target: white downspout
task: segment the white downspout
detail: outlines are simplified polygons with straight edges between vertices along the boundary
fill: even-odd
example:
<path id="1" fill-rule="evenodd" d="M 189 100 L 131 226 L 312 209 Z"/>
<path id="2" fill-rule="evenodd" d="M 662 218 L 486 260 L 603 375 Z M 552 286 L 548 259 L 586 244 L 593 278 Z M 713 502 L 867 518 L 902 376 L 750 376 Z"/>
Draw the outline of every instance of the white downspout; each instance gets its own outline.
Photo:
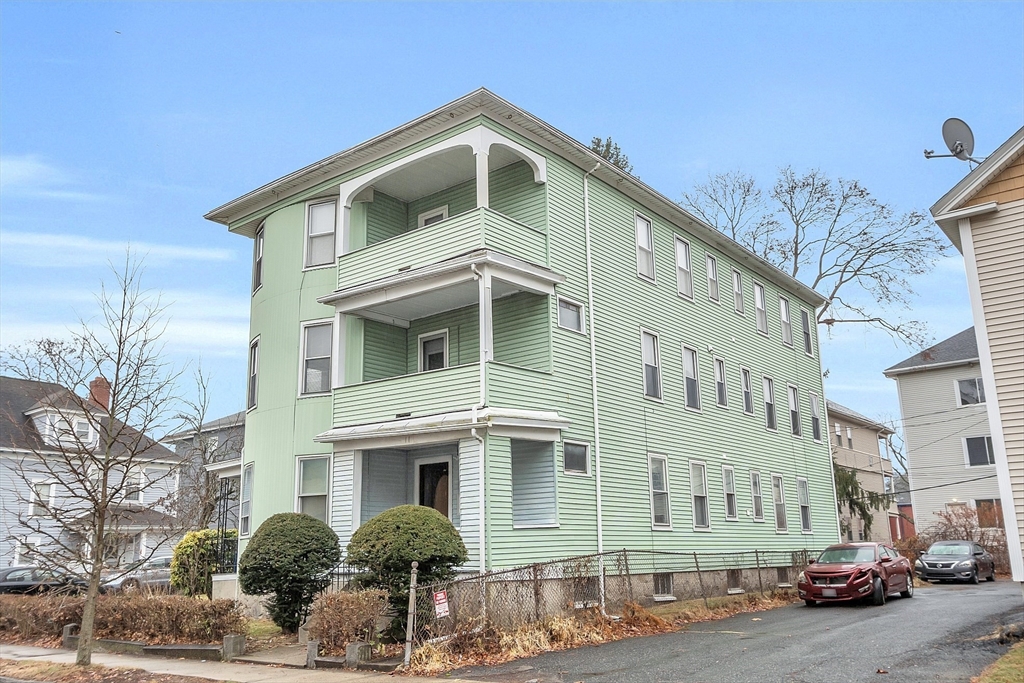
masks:
<path id="1" fill-rule="evenodd" d="M 486 540 L 485 525 L 485 467 L 484 463 L 485 449 L 485 439 L 479 435 L 476 428 L 477 418 L 477 411 L 485 406 L 486 398 L 486 369 L 485 360 L 487 351 L 484 347 L 484 331 L 481 323 L 480 339 L 479 398 L 478 403 L 472 407 L 471 424 L 475 425 L 471 428 L 471 436 L 479 443 L 478 489 L 479 514 L 479 565 L 481 574 L 485 571 L 485 544 Z M 480 281 L 483 277 L 474 264 L 470 266 L 476 281 Z M 480 317 L 482 322 L 485 311 L 480 311 Z"/>

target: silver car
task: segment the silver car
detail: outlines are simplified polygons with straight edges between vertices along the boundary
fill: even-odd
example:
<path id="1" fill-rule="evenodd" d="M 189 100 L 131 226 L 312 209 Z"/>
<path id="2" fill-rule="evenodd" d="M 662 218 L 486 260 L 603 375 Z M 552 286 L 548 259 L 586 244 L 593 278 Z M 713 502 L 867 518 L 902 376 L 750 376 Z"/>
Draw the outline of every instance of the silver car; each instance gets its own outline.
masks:
<path id="1" fill-rule="evenodd" d="M 104 589 L 108 592 L 126 592 L 140 590 L 166 592 L 170 590 L 170 573 L 171 557 L 154 558 L 146 562 L 115 570 L 108 574 L 110 578 L 102 584 Z"/>
<path id="2" fill-rule="evenodd" d="M 952 540 L 933 543 L 929 548 L 915 563 L 915 571 L 918 577 L 925 581 L 965 581 L 977 584 L 982 577 L 988 581 L 995 581 L 993 556 L 977 543 L 964 540 Z"/>

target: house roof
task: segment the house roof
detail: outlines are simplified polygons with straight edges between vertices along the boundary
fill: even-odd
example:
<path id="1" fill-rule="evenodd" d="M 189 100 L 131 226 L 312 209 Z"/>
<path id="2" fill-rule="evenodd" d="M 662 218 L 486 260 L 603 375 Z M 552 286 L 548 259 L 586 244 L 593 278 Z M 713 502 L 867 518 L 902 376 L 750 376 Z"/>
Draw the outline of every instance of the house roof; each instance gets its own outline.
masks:
<path id="1" fill-rule="evenodd" d="M 995 202 L 961 210 L 964 204 L 979 193 L 995 177 L 1024 153 L 1024 126 L 1011 136 L 980 164 L 971 171 L 931 207 L 930 211 L 937 223 L 954 245 L 962 252 L 958 223 L 958 219 L 993 210 Z"/>
<path id="2" fill-rule="evenodd" d="M 866 427 L 874 429 L 883 434 L 894 434 L 892 429 L 845 406 L 834 401 L 826 399 L 826 403 L 829 415 L 833 415 L 837 414 L 851 421 Z"/>
<path id="3" fill-rule="evenodd" d="M 770 281 L 817 307 L 828 301 L 822 295 L 752 253 L 724 234 L 683 209 L 680 205 L 636 178 L 611 164 L 578 141 L 484 88 L 481 88 L 397 128 L 282 177 L 208 212 L 204 217 L 227 226 L 232 231 L 252 236 L 260 221 L 280 203 L 295 195 L 321 192 L 334 179 L 399 150 L 413 141 L 462 123 L 470 116 L 482 114 L 506 126 L 518 127 L 578 167 L 595 175 L 669 221 L 689 231 Z"/>
<path id="4" fill-rule="evenodd" d="M 245 423 L 246 411 L 243 410 L 230 415 L 203 423 L 200 428 L 200 432 L 211 432 L 228 428 L 244 426 Z M 185 439 L 191 439 L 194 435 L 194 431 L 190 430 L 183 430 L 175 433 L 166 435 L 162 440 L 171 443 Z"/>
<path id="5" fill-rule="evenodd" d="M 905 373 L 977 363 L 979 359 L 977 340 L 973 326 L 888 368 L 883 373 L 889 378 Z"/>

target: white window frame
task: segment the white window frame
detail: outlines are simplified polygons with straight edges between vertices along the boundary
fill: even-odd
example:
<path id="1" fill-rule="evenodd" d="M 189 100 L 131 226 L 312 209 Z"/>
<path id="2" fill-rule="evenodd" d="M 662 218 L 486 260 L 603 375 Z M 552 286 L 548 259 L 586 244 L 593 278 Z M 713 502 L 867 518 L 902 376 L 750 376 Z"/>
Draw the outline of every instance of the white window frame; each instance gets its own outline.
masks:
<path id="1" fill-rule="evenodd" d="M 325 507 L 326 517 L 325 523 L 331 525 L 331 515 L 332 464 L 333 457 L 329 454 L 320 454 L 318 455 L 309 455 L 297 456 L 295 459 L 295 478 L 294 507 L 293 511 L 297 513 L 301 513 L 301 498 L 306 497 L 315 497 L 326 496 L 326 503 Z M 309 494 L 303 495 L 301 492 L 301 484 L 302 462 L 311 460 L 327 460 L 327 471 L 325 485 L 325 494 Z"/>
<path id="2" fill-rule="evenodd" d="M 741 391 L 742 409 L 744 414 L 752 416 L 755 415 L 755 406 L 752 387 L 752 373 L 749 368 L 740 366 Z M 746 396 L 750 397 L 750 409 L 747 410 Z"/>
<path id="3" fill-rule="evenodd" d="M 751 514 L 754 522 L 762 523 L 766 520 L 764 519 L 763 500 L 763 488 L 760 470 L 754 470 L 750 470 L 749 474 L 751 493 Z M 758 502 L 760 505 L 760 516 L 758 513 Z M 756 478 L 756 487 L 755 484 L 755 476 Z"/>
<path id="4" fill-rule="evenodd" d="M 773 514 L 775 521 L 776 533 L 783 534 L 788 534 L 788 516 L 786 506 L 783 475 L 771 473 L 771 485 L 773 509 Z M 775 482 L 778 481 L 779 487 L 780 498 L 776 500 L 775 493 Z M 780 528 L 779 521 L 779 515 L 778 513 L 780 504 L 782 509 L 783 524 Z"/>
<path id="5" fill-rule="evenodd" d="M 743 293 L 742 274 L 738 269 L 732 269 L 732 280 L 734 303 L 734 309 L 737 314 L 741 316 L 745 316 L 745 302 Z"/>
<path id="6" fill-rule="evenodd" d="M 298 398 L 316 397 L 330 395 L 331 391 L 335 358 L 334 357 L 335 338 L 334 327 L 334 317 L 300 322 L 300 335 L 299 346 L 300 350 L 299 363 L 298 392 Z M 330 352 L 327 357 L 330 363 L 327 374 L 326 381 L 327 390 L 318 392 L 306 392 L 305 382 L 306 378 L 306 362 L 311 359 L 306 357 L 307 335 L 308 328 L 324 326 L 329 327 L 331 334 Z M 315 358 L 323 358 L 319 356 Z"/>
<path id="7" fill-rule="evenodd" d="M 702 408 L 700 393 L 699 355 L 696 349 L 684 344 L 682 347 L 682 359 L 684 374 L 684 405 L 687 410 L 701 412 Z M 688 389 L 687 380 L 692 379 L 693 383 L 696 388 L 696 396 L 695 405 L 691 405 L 692 393 Z M 691 379 L 687 373 L 687 368 L 688 358 L 692 363 L 693 376 Z"/>
<path id="8" fill-rule="evenodd" d="M 813 534 L 813 523 L 811 515 L 811 511 L 808 482 L 805 477 L 796 477 L 798 496 L 798 500 L 800 511 L 801 532 L 805 534 Z M 804 526 L 804 512 L 805 508 L 807 512 L 807 527 Z"/>
<path id="9" fill-rule="evenodd" d="M 820 398 L 816 392 L 809 392 L 811 409 L 812 429 L 812 439 L 816 442 L 821 443 L 823 434 L 823 423 L 821 413 L 821 407 Z"/>
<path id="10" fill-rule="evenodd" d="M 638 212 L 634 212 L 634 228 L 636 247 L 636 269 L 638 277 L 652 283 L 656 283 L 655 247 L 653 221 L 646 216 Z M 639 229 L 641 220 L 646 224 L 651 246 L 650 249 L 651 275 L 641 272 L 641 263 L 640 252 L 647 249 L 641 245 Z"/>
<path id="11" fill-rule="evenodd" d="M 805 354 L 809 357 L 814 357 L 813 349 L 814 351 L 813 327 L 810 314 L 807 310 L 801 307 L 800 309 L 801 317 L 802 334 Z"/>
<path id="12" fill-rule="evenodd" d="M 965 469 L 975 469 L 983 467 L 995 467 L 995 459 L 994 446 L 991 435 L 983 436 L 968 436 L 962 437 L 962 446 Z M 991 457 L 992 462 L 984 465 L 971 465 L 968 448 L 968 439 L 984 439 L 985 441 L 987 454 Z"/>
<path id="13" fill-rule="evenodd" d="M 973 406 L 984 406 L 987 402 L 987 396 L 984 389 L 983 378 L 979 376 L 975 378 L 966 378 L 953 380 L 956 405 L 959 408 L 969 408 Z M 976 388 L 981 399 L 978 403 L 963 403 L 962 394 L 960 390 L 960 382 L 970 382 L 972 381 L 975 383 Z"/>
<path id="14" fill-rule="evenodd" d="M 852 427 L 848 426 L 846 427 L 847 441 L 847 448 L 853 451 L 853 432 Z"/>
<path id="15" fill-rule="evenodd" d="M 453 469 L 453 459 L 451 455 L 442 455 L 438 456 L 433 456 L 417 458 L 412 458 L 412 462 L 414 473 L 414 481 L 413 498 L 416 505 L 423 505 L 420 499 L 420 466 L 425 465 L 441 463 L 447 463 L 448 467 L 448 519 L 451 520 L 454 514 L 453 483 L 455 476 Z M 557 526 L 557 505 L 556 507 L 556 524 L 552 525 L 551 524 L 539 525 L 544 527 Z M 515 528 L 525 528 L 516 524 Z M 556 489 L 556 500 L 557 498 L 557 487 Z"/>
<path id="16" fill-rule="evenodd" d="M 254 489 L 254 462 L 244 464 L 239 484 L 239 506 L 238 529 L 240 538 L 248 538 L 252 532 L 252 504 Z M 249 495 L 247 499 L 245 496 L 245 486 L 247 474 L 249 479 Z M 246 505 L 248 505 L 248 513 L 245 512 Z M 243 519 L 245 523 L 243 526 Z"/>
<path id="17" fill-rule="evenodd" d="M 713 302 L 720 303 L 720 286 L 718 274 L 718 262 L 716 257 L 710 253 L 706 253 L 706 275 L 708 291 L 708 299 Z"/>
<path id="18" fill-rule="evenodd" d="M 655 572 L 652 576 L 652 581 L 654 589 L 652 598 L 656 602 L 666 602 L 675 601 L 674 590 L 674 572 Z M 659 577 L 668 577 L 670 591 L 668 593 L 662 592 L 657 592 Z"/>
<path id="19" fill-rule="evenodd" d="M 553 498 L 553 507 L 551 521 L 547 522 L 529 523 L 516 523 L 514 520 L 514 497 L 512 498 L 513 506 L 513 529 L 531 529 L 560 528 L 558 497 L 557 454 L 553 443 L 551 443 L 550 458 L 551 469 L 553 480 L 552 494 Z M 451 487 L 453 476 L 451 466 L 449 468 L 449 486 Z M 417 461 L 425 464 L 429 463 L 432 458 L 424 458 Z M 416 495 L 418 498 L 419 483 L 417 478 L 416 483 Z M 451 488 L 449 490 L 449 500 L 451 500 Z"/>
<path id="20" fill-rule="evenodd" d="M 450 367 L 449 356 L 449 328 L 442 329 L 418 335 L 417 342 L 418 372 L 429 372 L 424 368 L 423 347 L 424 342 L 443 337 L 444 343 L 443 347 L 444 351 L 444 365 L 441 369 L 446 369 Z"/>
<path id="21" fill-rule="evenodd" d="M 36 551 L 42 544 L 42 540 L 38 537 L 23 536 L 14 538 L 14 563 L 10 566 L 15 566 L 27 563 L 26 560 L 31 560 L 31 553 Z"/>
<path id="22" fill-rule="evenodd" d="M 583 304 L 564 296 L 556 296 L 556 321 L 559 328 L 583 335 L 586 335 L 586 325 L 585 308 Z M 562 324 L 560 312 L 562 302 L 579 308 L 580 329 L 573 328 Z"/>
<path id="23" fill-rule="evenodd" d="M 782 341 L 785 346 L 793 347 L 793 332 L 791 314 L 791 308 L 789 300 L 785 297 L 780 296 L 779 301 L 780 317 Z"/>
<path id="24" fill-rule="evenodd" d="M 263 265 L 265 238 L 265 221 L 257 229 L 254 236 L 253 270 L 252 281 L 252 293 L 253 295 L 261 289 L 263 285 Z"/>
<path id="25" fill-rule="evenodd" d="M 568 476 L 585 477 L 591 476 L 591 454 L 590 443 L 576 440 L 563 440 L 562 444 L 563 456 L 563 473 Z M 585 471 L 572 470 L 568 470 L 566 466 L 565 453 L 565 445 L 580 446 L 585 449 Z"/>
<path id="26" fill-rule="evenodd" d="M 778 432 L 778 416 L 777 403 L 774 391 L 774 378 L 763 374 L 762 379 L 762 387 L 763 405 L 765 413 L 765 425 L 767 430 L 773 432 Z M 774 425 L 770 424 L 769 415 L 773 418 Z M 769 412 L 769 404 L 772 408 Z"/>
<path id="27" fill-rule="evenodd" d="M 738 500 L 736 492 L 735 477 L 735 468 L 731 465 L 722 465 L 722 476 L 723 498 L 725 506 L 725 519 L 728 521 L 738 521 L 739 517 L 738 512 Z M 726 471 L 731 475 L 731 488 L 726 473 Z M 732 503 L 732 512 L 730 515 L 730 495 Z"/>
<path id="28" fill-rule="evenodd" d="M 305 206 L 303 262 L 303 271 L 335 267 L 337 260 L 337 251 L 339 204 L 338 199 L 317 199 L 306 201 Z M 310 233 L 311 226 L 311 218 L 313 207 L 332 203 L 334 207 L 334 224 L 330 233 L 324 232 L 314 235 Z M 311 238 L 320 237 L 328 234 L 333 234 L 333 245 L 331 251 L 332 258 L 329 262 L 313 265 L 309 265 L 309 250 Z"/>
<path id="29" fill-rule="evenodd" d="M 121 495 L 123 502 L 130 503 L 142 504 L 144 495 L 143 490 L 149 482 L 144 482 L 144 474 L 136 471 L 129 471 L 124 474 L 121 483 Z M 133 500 L 128 497 L 129 481 L 134 481 L 136 484 L 136 496 Z"/>
<path id="30" fill-rule="evenodd" d="M 727 379 L 725 363 L 724 359 L 720 357 L 713 357 L 713 366 L 715 385 L 715 397 L 717 406 L 723 408 L 728 408 L 728 398 Z"/>
<path id="31" fill-rule="evenodd" d="M 672 531 L 672 523 L 671 498 L 667 456 L 650 453 L 648 453 L 648 484 L 650 499 L 651 521 L 651 529 L 657 531 Z M 655 518 L 655 512 L 654 499 L 655 493 L 664 493 L 667 502 L 666 509 L 668 515 L 668 519 L 667 523 L 661 524 L 656 523 Z M 653 467 L 652 463 L 656 460 L 660 460 L 664 465 L 664 470 L 665 492 L 655 492 L 653 478 Z"/>
<path id="32" fill-rule="evenodd" d="M 660 361 L 660 338 L 658 333 L 641 327 L 641 363 L 643 386 L 643 395 L 645 399 L 660 402 L 664 402 L 663 386 L 663 373 Z M 646 365 L 643 356 L 643 349 L 644 335 L 648 335 L 654 338 L 655 366 L 658 370 L 658 396 L 648 395 Z"/>
<path id="33" fill-rule="evenodd" d="M 445 205 L 433 208 L 418 214 L 417 219 L 417 228 L 427 227 L 425 222 L 440 215 L 440 221 L 435 221 L 430 225 L 445 220 L 449 217 L 449 205 L 445 203 Z"/>
<path id="34" fill-rule="evenodd" d="M 754 293 L 755 313 L 756 329 L 758 333 L 768 337 L 768 321 L 766 299 L 767 293 L 764 285 L 754 280 L 753 285 Z M 760 294 L 760 304 L 758 302 Z"/>
<path id="35" fill-rule="evenodd" d="M 838 422 L 834 422 L 834 431 L 836 438 L 836 447 L 843 447 L 842 436 L 842 425 Z"/>
<path id="36" fill-rule="evenodd" d="M 795 385 L 787 384 L 787 398 L 789 410 L 790 432 L 794 438 L 802 438 L 802 417 L 800 409 L 799 390 Z"/>
<path id="37" fill-rule="evenodd" d="M 260 335 L 257 335 L 250 343 L 249 348 L 247 386 L 247 412 L 255 409 L 258 405 L 259 371 L 259 357 Z"/>
<path id="38" fill-rule="evenodd" d="M 710 512 L 710 504 L 708 492 L 707 467 L 705 461 L 691 460 L 687 462 L 689 467 L 688 471 L 690 482 L 691 506 L 691 517 L 692 527 L 695 532 L 708 532 L 712 531 Z M 706 526 L 698 526 L 696 513 L 698 502 L 698 498 L 703 498 L 703 503 L 706 522 Z M 695 487 L 694 471 L 698 467 L 703 473 L 701 479 L 703 483 L 703 487 L 702 491 L 698 491 Z"/>
<path id="39" fill-rule="evenodd" d="M 692 251 L 690 242 L 677 235 L 675 238 L 675 253 L 677 284 L 677 291 L 678 295 L 691 301 L 693 300 L 693 288 Z M 685 263 L 680 263 L 680 247 L 684 252 L 684 259 Z"/>
<path id="40" fill-rule="evenodd" d="M 37 487 L 43 485 L 49 487 L 45 507 L 52 511 L 55 504 L 55 498 L 56 482 L 43 478 L 45 479 L 32 479 L 31 484 L 27 515 L 29 517 L 42 517 L 45 513 L 45 509 L 37 512 L 36 507 L 39 499 Z"/>

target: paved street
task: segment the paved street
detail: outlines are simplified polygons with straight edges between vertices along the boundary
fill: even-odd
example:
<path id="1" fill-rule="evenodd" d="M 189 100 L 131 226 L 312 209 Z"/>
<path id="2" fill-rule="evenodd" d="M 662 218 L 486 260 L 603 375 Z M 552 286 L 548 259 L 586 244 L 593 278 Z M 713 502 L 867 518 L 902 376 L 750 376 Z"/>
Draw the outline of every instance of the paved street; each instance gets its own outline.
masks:
<path id="1" fill-rule="evenodd" d="M 756 614 L 744 614 L 716 622 L 700 623 L 682 632 L 621 641 L 599 646 L 549 654 L 496 667 L 458 670 L 454 676 L 503 683 L 548 682 L 623 683 L 739 683 L 752 682 L 821 683 L 966 682 L 1007 650 L 992 639 L 981 640 L 1001 624 L 1024 621 L 1024 606 L 1019 585 L 1005 580 L 993 584 L 924 586 L 911 600 L 894 597 L 883 607 L 835 604 L 808 608 L 800 604 Z"/>

